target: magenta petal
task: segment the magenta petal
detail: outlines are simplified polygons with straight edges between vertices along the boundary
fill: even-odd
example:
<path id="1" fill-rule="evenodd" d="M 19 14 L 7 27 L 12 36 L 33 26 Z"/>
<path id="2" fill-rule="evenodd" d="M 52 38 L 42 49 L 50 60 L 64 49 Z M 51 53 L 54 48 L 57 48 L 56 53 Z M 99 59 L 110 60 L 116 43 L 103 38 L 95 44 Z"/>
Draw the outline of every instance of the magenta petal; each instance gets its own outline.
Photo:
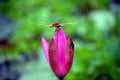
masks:
<path id="1" fill-rule="evenodd" d="M 57 29 L 56 32 L 54 39 L 56 45 L 57 51 L 57 61 L 60 69 L 62 70 L 63 66 L 64 68 L 65 60 L 65 50 L 66 40 L 66 36 L 63 30 L 61 29 Z"/>
<path id="2" fill-rule="evenodd" d="M 43 50 L 48 63 L 49 63 L 49 58 L 48 51 L 49 45 L 47 41 L 46 41 L 44 37 L 41 37 L 42 45 Z"/>
<path id="3" fill-rule="evenodd" d="M 69 71 L 72 65 L 74 53 L 74 45 L 72 41 L 72 38 L 68 38 L 67 41 L 67 42 L 65 50 L 65 65 L 62 71 L 65 76 Z"/>
<path id="4" fill-rule="evenodd" d="M 57 56 L 57 52 L 55 43 L 53 39 L 52 39 L 49 46 L 49 57 L 50 65 L 52 69 L 52 70 L 55 74 L 55 75 L 59 77 L 60 75 L 61 77 L 61 72 L 59 66 L 58 67 Z"/>

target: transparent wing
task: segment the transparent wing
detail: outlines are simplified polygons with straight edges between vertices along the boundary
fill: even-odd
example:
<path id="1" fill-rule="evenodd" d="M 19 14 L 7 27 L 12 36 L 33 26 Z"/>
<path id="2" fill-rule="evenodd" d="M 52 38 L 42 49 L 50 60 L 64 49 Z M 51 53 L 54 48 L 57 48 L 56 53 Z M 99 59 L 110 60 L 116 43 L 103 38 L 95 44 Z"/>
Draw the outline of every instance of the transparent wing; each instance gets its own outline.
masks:
<path id="1" fill-rule="evenodd" d="M 65 23 L 61 23 L 60 25 L 62 26 L 70 24 L 75 24 L 79 22 L 67 22 Z"/>
<path id="2" fill-rule="evenodd" d="M 39 25 L 48 26 L 52 26 L 53 23 L 45 22 L 41 21 L 37 24 Z M 64 23 L 60 23 L 61 27 L 62 26 L 70 24 L 75 24 L 79 22 L 66 22 Z M 59 22 L 58 21 L 58 23 L 59 23 Z"/>
<path id="3" fill-rule="evenodd" d="M 51 24 L 47 22 L 40 21 L 40 22 L 36 24 L 46 26 L 51 26 Z"/>

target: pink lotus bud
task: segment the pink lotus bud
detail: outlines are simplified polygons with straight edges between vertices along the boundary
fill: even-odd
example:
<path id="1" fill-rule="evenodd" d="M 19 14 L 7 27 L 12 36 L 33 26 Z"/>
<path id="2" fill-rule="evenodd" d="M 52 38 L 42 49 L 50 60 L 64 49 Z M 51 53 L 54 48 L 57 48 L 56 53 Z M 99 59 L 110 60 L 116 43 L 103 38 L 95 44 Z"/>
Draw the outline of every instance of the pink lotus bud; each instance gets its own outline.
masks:
<path id="1" fill-rule="evenodd" d="M 69 71 L 72 65 L 74 52 L 74 45 L 72 39 L 73 38 L 68 38 L 67 40 L 64 32 L 61 28 L 57 29 L 56 28 L 56 33 L 53 39 L 52 38 L 50 44 L 48 44 L 46 40 L 42 37 L 41 39 L 42 41 L 42 45 L 44 52 L 44 53 L 46 57 L 47 61 L 51 67 L 52 70 L 57 77 L 61 80 L 63 80 L 63 79 L 65 76 Z"/>

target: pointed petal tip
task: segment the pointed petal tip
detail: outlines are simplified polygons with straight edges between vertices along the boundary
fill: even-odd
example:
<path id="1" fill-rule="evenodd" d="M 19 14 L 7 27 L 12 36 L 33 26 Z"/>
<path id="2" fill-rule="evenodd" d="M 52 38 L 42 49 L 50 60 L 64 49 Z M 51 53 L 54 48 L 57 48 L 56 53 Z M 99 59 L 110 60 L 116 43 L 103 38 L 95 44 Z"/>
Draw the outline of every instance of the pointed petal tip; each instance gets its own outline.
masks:
<path id="1" fill-rule="evenodd" d="M 41 41 L 43 45 L 44 44 L 48 45 L 48 44 L 47 40 L 43 37 L 41 37 Z"/>
<path id="2" fill-rule="evenodd" d="M 41 37 L 41 41 L 45 40 L 45 38 L 43 37 Z"/>
<path id="3" fill-rule="evenodd" d="M 67 44 L 70 48 L 71 46 L 73 50 L 74 48 L 74 44 L 72 38 L 71 37 L 67 39 Z"/>
<path id="4" fill-rule="evenodd" d="M 66 36 L 65 33 L 63 29 L 59 28 L 60 29 L 56 29 L 56 34 L 54 35 L 60 34 L 62 37 L 63 35 L 66 40 Z"/>
<path id="5" fill-rule="evenodd" d="M 67 42 L 72 43 L 73 41 L 73 39 L 71 37 L 67 39 Z"/>

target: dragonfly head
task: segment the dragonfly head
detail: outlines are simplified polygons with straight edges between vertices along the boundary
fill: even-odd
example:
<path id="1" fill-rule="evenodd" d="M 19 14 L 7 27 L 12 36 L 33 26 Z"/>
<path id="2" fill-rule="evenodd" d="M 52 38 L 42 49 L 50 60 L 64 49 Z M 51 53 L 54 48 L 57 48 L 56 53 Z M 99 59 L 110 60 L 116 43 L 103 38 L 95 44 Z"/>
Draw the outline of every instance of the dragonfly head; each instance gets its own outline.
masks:
<path id="1" fill-rule="evenodd" d="M 54 23 L 50 26 L 53 27 L 59 28 L 61 26 L 60 23 Z"/>

